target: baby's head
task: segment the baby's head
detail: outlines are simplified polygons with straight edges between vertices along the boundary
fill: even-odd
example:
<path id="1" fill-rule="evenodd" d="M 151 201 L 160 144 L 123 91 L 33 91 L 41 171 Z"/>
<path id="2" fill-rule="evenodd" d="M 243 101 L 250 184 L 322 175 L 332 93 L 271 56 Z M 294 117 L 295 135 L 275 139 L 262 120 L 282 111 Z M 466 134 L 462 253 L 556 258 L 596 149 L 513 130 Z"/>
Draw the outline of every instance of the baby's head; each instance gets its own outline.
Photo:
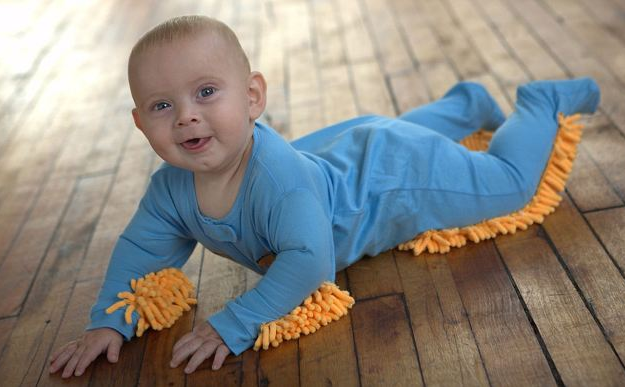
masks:
<path id="1" fill-rule="evenodd" d="M 137 42 L 131 52 L 128 65 L 128 74 L 131 93 L 136 106 L 132 113 L 136 125 L 145 135 L 156 152 L 166 161 L 174 165 L 200 173 L 218 174 L 227 170 L 240 161 L 251 145 L 254 122 L 262 113 L 265 107 L 266 87 L 264 79 L 259 72 L 251 72 L 248 59 L 231 29 L 219 21 L 203 16 L 183 16 L 166 21 L 148 32 Z"/>

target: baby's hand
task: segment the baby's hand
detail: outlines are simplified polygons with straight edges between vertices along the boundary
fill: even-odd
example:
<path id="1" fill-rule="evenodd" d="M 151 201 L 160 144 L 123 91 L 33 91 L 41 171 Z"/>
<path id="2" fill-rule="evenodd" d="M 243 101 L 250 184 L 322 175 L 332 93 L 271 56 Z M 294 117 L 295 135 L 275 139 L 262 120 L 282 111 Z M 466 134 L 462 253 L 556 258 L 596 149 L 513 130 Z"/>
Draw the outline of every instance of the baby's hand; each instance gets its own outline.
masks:
<path id="1" fill-rule="evenodd" d="M 212 369 L 216 370 L 221 367 L 226 357 L 231 352 L 225 344 L 220 336 L 208 322 L 205 322 L 193 329 L 193 331 L 186 334 L 174 345 L 172 359 L 170 365 L 173 369 L 190 356 L 193 355 L 189 361 L 184 371 L 187 374 L 194 372 L 197 367 L 206 359 L 215 353 Z"/>
<path id="2" fill-rule="evenodd" d="M 53 353 L 50 359 L 50 373 L 55 373 L 66 364 L 62 374 L 62 378 L 69 378 L 73 373 L 76 377 L 82 375 L 87 367 L 102 353 L 106 351 L 109 362 L 114 363 L 118 360 L 120 349 L 123 343 L 123 337 L 115 330 L 108 328 L 99 328 L 85 332 L 83 336 L 77 340 L 71 341 Z"/>

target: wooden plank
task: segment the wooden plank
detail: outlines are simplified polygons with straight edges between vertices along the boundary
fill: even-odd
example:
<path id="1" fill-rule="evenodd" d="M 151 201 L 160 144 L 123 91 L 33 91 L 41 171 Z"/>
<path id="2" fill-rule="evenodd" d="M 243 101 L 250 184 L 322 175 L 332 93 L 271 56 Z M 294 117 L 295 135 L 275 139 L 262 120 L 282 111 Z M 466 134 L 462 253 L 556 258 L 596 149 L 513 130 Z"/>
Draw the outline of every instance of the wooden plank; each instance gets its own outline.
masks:
<path id="1" fill-rule="evenodd" d="M 228 386 L 239 386 L 241 383 L 241 370 L 240 363 L 233 363 L 225 364 L 217 371 L 212 371 L 211 365 L 205 362 L 197 368 L 195 372 L 187 377 L 187 386 L 191 387 L 196 386 L 213 386 L 217 387 Z"/>
<path id="2" fill-rule="evenodd" d="M 80 281 L 103 278 L 109 261 L 110 255 L 118 238 L 134 213 L 145 190 L 148 177 L 152 169 L 152 149 L 146 145 L 143 135 L 138 131 L 133 131 L 130 137 L 114 178 L 112 189 L 99 220 L 87 253 L 89 259 L 85 261 L 78 276 Z"/>
<path id="3" fill-rule="evenodd" d="M 375 257 L 365 257 L 361 259 L 356 263 L 347 268 L 347 273 L 353 297 L 357 300 L 374 297 L 392 294 L 402 293 L 403 291 L 392 251 L 387 251 Z"/>
<path id="4" fill-rule="evenodd" d="M 446 386 L 451 385 L 478 386 L 489 385 L 488 378 L 464 307 L 445 258 L 439 255 L 425 254 L 415 258 L 412 253 L 395 251 L 394 253 L 400 275 L 415 341 L 425 384 Z"/>
<path id="5" fill-rule="evenodd" d="M 622 275 L 595 237 L 583 218 L 575 209 L 567 197 L 560 205 L 557 211 L 545 219 L 544 227 L 557 250 L 564 264 L 587 301 L 593 313 L 601 324 L 608 338 L 621 360 L 625 360 L 625 328 L 623 322 L 625 318 L 625 282 Z"/>
<path id="6" fill-rule="evenodd" d="M 494 30 L 498 32 L 512 51 L 513 54 L 534 79 L 561 79 L 566 78 L 565 72 L 556 59 L 541 43 L 531 32 L 510 10 L 501 0 L 487 0 L 485 1 L 472 1 L 472 5 L 482 13 Z"/>
<path id="7" fill-rule="evenodd" d="M 7 318 L 0 319 L 0 354 L 2 354 L 4 348 L 9 338 L 17 319 L 16 317 L 11 317 Z"/>
<path id="8" fill-rule="evenodd" d="M 423 381 L 419 366 L 419 362 L 407 317 L 404 303 L 399 295 L 391 295 L 357 302 L 351 311 L 354 339 L 356 347 L 362 385 L 402 385 L 423 386 Z"/>
<path id="9" fill-rule="evenodd" d="M 326 67 L 334 67 L 346 64 L 347 60 L 345 52 L 343 31 L 340 29 L 340 25 L 338 19 L 337 9 L 334 3 L 329 0 L 324 2 L 308 2 L 311 9 L 311 17 L 314 28 L 314 39 L 318 65 L 318 69 L 321 70 Z"/>
<path id="10" fill-rule="evenodd" d="M 361 8 L 367 28 L 374 44 L 377 59 L 382 68 L 385 75 L 389 75 L 408 70 L 413 69 L 413 63 L 401 33 L 398 28 L 397 21 L 388 2 L 381 0 L 365 0 L 361 2 Z"/>
<path id="11" fill-rule="evenodd" d="M 602 64 L 610 70 L 620 82 L 620 86 L 625 85 L 625 66 L 622 58 L 614 53 L 625 51 L 625 43 L 620 39 L 613 35 L 592 17 L 589 17 L 589 12 L 577 1 L 572 2 L 559 0 L 546 0 L 542 5 L 548 10 L 554 13 L 563 26 L 567 27 L 567 33 L 573 38 L 583 44 L 588 51 L 592 52 L 593 56 L 600 60 Z"/>
<path id="12" fill-rule="evenodd" d="M 314 333 L 299 339 L 299 365 L 300 381 L 302 386 L 355 386 L 359 385 L 358 367 L 352 334 L 351 313 L 334 322 Z M 347 290 L 347 279 L 345 271 L 337 273 L 336 285 L 343 290 Z"/>
<path id="13" fill-rule="evenodd" d="M 432 30 L 448 59 L 455 73 L 462 79 L 478 76 L 488 71 L 487 67 L 467 38 L 458 27 L 456 23 L 446 9 L 442 2 L 423 0 L 417 2 L 419 10 L 425 15 L 426 23 Z"/>
<path id="14" fill-rule="evenodd" d="M 625 209 L 622 207 L 585 214 L 585 217 L 607 251 L 619 268 L 621 272 L 625 272 L 625 241 L 623 238 L 623 230 L 625 230 Z"/>
<path id="15" fill-rule="evenodd" d="M 7 384 L 12 385 L 20 383 L 33 386 L 37 381 L 43 369 L 47 364 L 48 351 L 58 328 L 62 312 L 66 307 L 79 267 L 84 258 L 87 244 L 92 234 L 95 222 L 100 213 L 103 201 L 111 181 L 111 176 L 100 176 L 79 180 L 72 200 L 55 235 L 53 242 L 46 254 L 39 272 L 0 361 L 0 374 L 8 376 Z M 15 370 L 14 364 L 28 365 L 19 370 Z"/>
<path id="16" fill-rule="evenodd" d="M 321 105 L 319 102 L 314 102 L 309 105 L 295 106 L 291 106 L 289 110 L 290 114 L 289 127 L 288 135 L 284 135 L 289 140 L 293 140 L 320 129 L 323 125 L 324 120 Z"/>
<path id="17" fill-rule="evenodd" d="M 399 113 L 403 113 L 429 102 L 428 90 L 423 75 L 419 72 L 411 71 L 401 74 L 396 74 L 390 77 L 391 92 L 395 99 Z"/>
<path id="18" fill-rule="evenodd" d="M 625 11 L 625 6 L 620 2 L 616 2 L 609 0 L 590 1 L 586 0 L 580 0 L 587 15 L 592 15 L 606 31 L 606 32 L 624 42 L 623 36 L 625 36 L 625 27 L 623 24 L 623 14 Z"/>
<path id="19" fill-rule="evenodd" d="M 623 205 L 623 202 L 608 181 L 590 155 L 583 143 L 578 149 L 573 169 L 567 183 L 567 190 L 577 207 L 583 212 Z"/>
<path id="20" fill-rule="evenodd" d="M 241 387 L 255 387 L 259 386 L 258 368 L 260 353 L 252 350 L 246 350 L 242 355 L 242 361 L 241 370 L 242 374 Z"/>
<path id="21" fill-rule="evenodd" d="M 46 254 L 48 248 L 55 233 L 55 228 L 63 215 L 68 202 L 71 198 L 74 179 L 52 179 L 44 187 L 41 195 L 19 235 L 13 244 L 11 249 L 0 266 L 0 290 L 6 295 L 0 299 L 0 316 L 10 316 L 19 314 L 32 283 Z"/>
<path id="22" fill-rule="evenodd" d="M 526 305 L 564 384 L 585 386 L 590 385 L 620 385 L 625 379 L 625 372 L 619 360 L 586 307 L 569 278 L 545 240 L 538 238 L 517 241 L 513 238 L 502 238 L 497 244 Z M 558 223 L 558 229 L 563 227 L 562 218 Z M 584 260 L 590 260 L 587 255 Z"/>
<path id="23" fill-rule="evenodd" d="M 89 322 L 90 310 L 95 301 L 101 285 L 101 280 L 94 280 L 90 281 L 76 283 L 69 299 L 68 305 L 63 316 L 60 319 L 59 329 L 53 342 L 49 349 L 50 354 L 70 341 L 78 339 L 84 332 L 85 328 Z M 62 369 L 55 374 L 51 375 L 48 370 L 49 362 L 42 370 L 38 384 L 48 386 L 61 386 L 69 384 L 67 379 L 61 379 Z M 79 377 L 72 377 L 71 381 L 71 385 L 76 386 L 88 386 L 94 366 L 93 364 L 85 370 L 84 374 Z M 126 345 L 123 345 L 120 353 L 120 357 L 126 349 Z"/>
<path id="24" fill-rule="evenodd" d="M 621 132 L 625 134 L 625 108 L 622 103 L 622 96 L 623 90 L 618 81 L 609 70 L 587 51 L 576 38 L 569 33 L 555 18 L 534 1 L 517 2 L 508 0 L 507 4 L 514 10 L 515 16 L 524 22 L 542 41 L 548 48 L 566 67 L 567 73 L 576 76 L 591 76 L 597 80 L 602 92 L 601 106 L 604 111 L 612 120 Z"/>
<path id="25" fill-rule="evenodd" d="M 487 21 L 475 6 L 467 0 L 460 0 L 458 1 L 447 1 L 448 9 L 451 15 L 461 26 L 469 40 L 473 43 L 472 46 L 481 56 L 492 74 L 508 88 L 514 96 L 514 90 L 518 84 L 524 83 L 529 79 L 524 70 L 502 42 L 500 36 L 487 23 Z"/>
<path id="26" fill-rule="evenodd" d="M 0 250 L 8 238 L 15 237 L 12 250 L 3 262 L 4 268 L 1 273 L 8 279 L 0 282 L 5 286 L 11 286 L 13 282 L 18 282 L 11 297 L 4 300 L 4 304 L 0 308 L 0 315 L 17 313 L 24 295 L 30 284 L 42 257 L 45 248 L 67 199 L 72 184 L 59 182 L 63 175 L 68 175 L 67 181 L 71 181 L 78 174 L 88 155 L 89 144 L 99 141 L 95 135 L 99 127 L 88 114 L 78 115 L 71 114 L 72 109 L 83 108 L 84 99 L 82 95 L 86 93 L 101 97 L 111 90 L 106 87 L 93 87 L 100 92 L 94 94 L 89 88 L 81 90 L 77 87 L 89 87 L 88 79 L 94 78 L 94 74 L 84 70 L 74 71 L 78 68 L 93 68 L 91 61 L 98 61 L 98 56 L 89 58 L 76 49 L 64 59 L 70 64 L 62 75 L 54 81 L 72 85 L 64 85 L 63 92 L 68 98 L 70 94 L 81 102 L 71 105 L 62 103 L 64 97 L 60 98 L 60 107 L 44 134 L 44 138 L 37 141 L 24 137 L 18 147 L 32 147 L 31 143 L 35 143 L 35 148 L 28 152 L 17 152 L 25 155 L 17 159 L 20 164 L 20 173 L 15 178 L 18 185 L 5 203 L 14 207 L 11 214 L 11 222 L 7 222 L 0 239 Z M 47 118 L 33 114 L 34 118 L 25 124 L 32 126 Z M 22 221 L 32 208 L 31 217 L 21 229 Z M 33 169 L 26 167 L 32 163 L 46 166 Z M 57 180 L 54 185 L 47 184 L 48 179 Z M 49 92 L 60 93 L 54 86 Z M 16 162 L 14 158 L 9 158 L 8 163 Z M 70 74 L 75 83 L 69 82 Z M 30 131 L 32 136 L 36 135 L 36 131 Z M 14 197 L 19 203 L 12 203 Z M 11 274 L 18 269 L 18 275 Z M 36 109 L 44 113 L 46 109 Z M 98 160 L 97 155 L 90 160 Z M 40 223 L 43 218 L 48 223 Z M 21 234 L 16 237 L 18 230 Z"/>
<path id="27" fill-rule="evenodd" d="M 396 112 L 393 106 L 391 97 L 381 69 L 376 61 L 352 64 L 352 68 L 353 78 L 358 81 L 354 83 L 355 92 L 359 114 L 378 114 L 390 116 L 395 116 Z"/>
<path id="28" fill-rule="evenodd" d="M 299 375 L 299 357 L 298 350 L 299 340 L 290 340 L 283 343 L 279 346 L 266 351 L 262 351 L 259 355 L 258 372 L 259 384 L 262 386 L 278 385 L 293 386 L 298 386 L 300 378 Z"/>
<path id="29" fill-rule="evenodd" d="M 345 43 L 346 55 L 349 63 L 353 64 L 365 61 L 370 61 L 375 58 L 374 47 L 372 40 L 366 28 L 361 10 L 357 0 L 334 0 L 335 6 L 340 17 Z M 358 42 L 358 44 L 346 44 L 350 42 Z"/>
<path id="30" fill-rule="evenodd" d="M 416 3 L 410 0 L 399 0 L 389 4 L 392 10 L 400 31 L 407 44 L 409 53 L 415 62 L 421 66 L 427 63 L 440 62 L 446 61 L 445 55 L 442 51 L 436 36 L 427 24 L 426 16 L 421 13 L 417 7 Z"/>
<path id="31" fill-rule="evenodd" d="M 466 310 L 490 383 L 494 385 L 557 385 L 548 363 L 521 303 L 491 241 L 468 245 L 459 250 L 455 250 L 447 255 L 447 260 L 463 304 Z"/>
<path id="32" fill-rule="evenodd" d="M 426 65 L 420 68 L 424 75 L 425 81 L 430 91 L 431 100 L 435 100 L 441 98 L 450 88 L 458 82 L 459 78 L 452 66 L 446 62 L 438 62 Z"/>
<path id="33" fill-rule="evenodd" d="M 354 94 L 349 75 L 349 70 L 346 64 L 329 67 L 323 67 L 319 70 L 321 79 L 322 87 L 324 91 L 322 94 L 322 105 L 324 121 L 322 125 L 327 126 L 357 116 L 356 98 Z"/>
<path id="34" fill-rule="evenodd" d="M 595 161 L 614 189 L 619 196 L 621 200 L 625 200 L 625 176 L 622 172 L 625 168 L 625 135 L 617 130 L 612 123 L 611 125 L 599 127 L 590 126 L 586 128 L 583 137 L 583 146 L 590 152 L 591 158 Z"/>

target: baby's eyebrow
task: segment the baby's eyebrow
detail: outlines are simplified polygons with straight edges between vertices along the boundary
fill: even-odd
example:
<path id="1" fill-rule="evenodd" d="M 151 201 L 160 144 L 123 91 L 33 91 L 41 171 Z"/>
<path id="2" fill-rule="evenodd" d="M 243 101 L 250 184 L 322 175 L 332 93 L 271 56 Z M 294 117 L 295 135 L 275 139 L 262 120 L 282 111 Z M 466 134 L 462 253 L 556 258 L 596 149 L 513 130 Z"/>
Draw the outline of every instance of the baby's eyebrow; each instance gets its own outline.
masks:
<path id="1" fill-rule="evenodd" d="M 192 85 L 197 85 L 203 83 L 219 83 L 223 81 L 219 76 L 213 75 L 206 75 L 199 77 L 189 83 Z"/>

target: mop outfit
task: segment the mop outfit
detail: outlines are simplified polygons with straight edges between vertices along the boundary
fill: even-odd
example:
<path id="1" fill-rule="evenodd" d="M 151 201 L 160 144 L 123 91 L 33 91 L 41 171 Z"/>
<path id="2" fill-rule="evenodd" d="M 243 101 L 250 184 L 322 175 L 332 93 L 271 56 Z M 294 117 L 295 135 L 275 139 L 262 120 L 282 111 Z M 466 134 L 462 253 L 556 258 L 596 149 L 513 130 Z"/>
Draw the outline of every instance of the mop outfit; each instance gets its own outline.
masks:
<path id="1" fill-rule="evenodd" d="M 331 126 L 289 143 L 271 128 L 258 122 L 255 127 L 253 149 L 233 208 L 221 219 L 205 217 L 198 208 L 192 172 L 166 164 L 155 172 L 137 211 L 115 246 L 100 295 L 92 310 L 90 328 L 109 327 L 117 330 L 128 340 L 132 337 L 138 317 L 135 312 L 132 325 L 126 324 L 121 310 L 108 315 L 103 311 L 117 300 L 117 293 L 129 290 L 130 280 L 167 267 L 182 267 L 198 242 L 217 254 L 223 255 L 263 275 L 256 287 L 227 303 L 223 310 L 207 318 L 236 356 L 254 344 L 261 323 L 274 320 L 288 313 L 325 281 L 335 281 L 335 273 L 354 263 L 364 255 L 376 255 L 426 230 L 463 226 L 518 210 L 532 197 L 550 153 L 557 128 L 556 113 L 592 112 L 597 108 L 599 93 L 594 81 L 582 79 L 574 82 L 535 82 L 519 89 L 516 111 L 506 120 L 495 102 L 481 86 L 470 83 L 459 83 L 441 99 L 408 112 L 397 118 L 363 116 Z M 456 142 L 479 128 L 496 129 L 488 152 L 471 152 Z M 257 261 L 267 254 L 273 254 L 277 257 L 268 270 L 261 267 Z"/>

